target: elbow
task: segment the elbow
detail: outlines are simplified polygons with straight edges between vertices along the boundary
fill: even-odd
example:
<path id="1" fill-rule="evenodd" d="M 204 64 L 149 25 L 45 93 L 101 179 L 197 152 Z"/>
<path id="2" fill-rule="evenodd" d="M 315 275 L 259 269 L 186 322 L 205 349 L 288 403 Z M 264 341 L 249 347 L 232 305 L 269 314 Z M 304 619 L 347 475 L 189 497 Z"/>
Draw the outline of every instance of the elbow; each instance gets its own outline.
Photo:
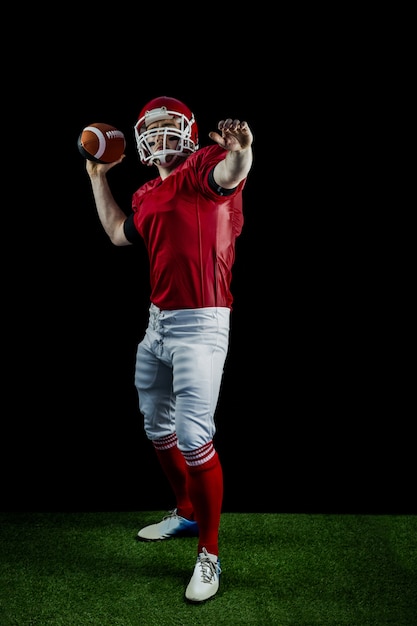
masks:
<path id="1" fill-rule="evenodd" d="M 110 240 L 110 241 L 114 246 L 119 247 L 129 245 L 130 243 L 125 236 L 123 232 L 118 229 L 115 230 L 107 231 L 107 234 Z"/>
<path id="2" fill-rule="evenodd" d="M 131 245 L 131 243 L 127 240 L 125 236 L 121 236 L 117 234 L 111 234 L 113 235 L 109 236 L 111 242 L 114 246 L 119 247 Z"/>

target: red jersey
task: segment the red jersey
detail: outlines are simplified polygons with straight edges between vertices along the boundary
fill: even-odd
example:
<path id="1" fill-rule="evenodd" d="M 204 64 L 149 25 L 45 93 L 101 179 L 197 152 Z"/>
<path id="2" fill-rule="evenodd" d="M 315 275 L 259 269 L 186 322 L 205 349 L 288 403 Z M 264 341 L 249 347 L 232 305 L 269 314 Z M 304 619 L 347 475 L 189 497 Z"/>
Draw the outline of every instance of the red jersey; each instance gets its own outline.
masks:
<path id="1" fill-rule="evenodd" d="M 213 190 L 208 181 L 209 174 L 218 162 L 225 158 L 227 152 L 217 144 L 202 148 L 189 156 L 163 180 L 159 176 L 143 185 L 133 194 L 132 203 L 134 224 L 144 241 L 148 252 L 150 267 L 150 301 L 163 310 L 209 307 L 231 307 L 233 299 L 230 289 L 232 268 L 235 258 L 235 242 L 243 227 L 242 194 L 245 180 L 229 195 L 221 196 Z"/>

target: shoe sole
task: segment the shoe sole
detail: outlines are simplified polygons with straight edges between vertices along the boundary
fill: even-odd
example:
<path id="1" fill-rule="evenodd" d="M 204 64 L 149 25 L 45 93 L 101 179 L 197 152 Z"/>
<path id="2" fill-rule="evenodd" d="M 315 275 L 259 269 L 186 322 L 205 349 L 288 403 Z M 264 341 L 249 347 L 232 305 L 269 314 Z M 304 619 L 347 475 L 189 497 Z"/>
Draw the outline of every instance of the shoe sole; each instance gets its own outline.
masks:
<path id="1" fill-rule="evenodd" d="M 216 593 L 209 597 L 203 600 L 194 600 L 188 599 L 186 595 L 184 593 L 184 597 L 187 603 L 190 604 L 198 605 L 199 604 L 203 604 L 210 601 L 210 600 L 214 600 L 219 594 L 219 589 Z"/>
<path id="2" fill-rule="evenodd" d="M 142 537 L 138 535 L 136 535 L 136 540 L 143 542 L 157 542 L 171 540 L 177 538 L 194 538 L 198 537 L 198 533 L 194 535 L 187 532 L 182 532 L 184 533 L 176 533 L 175 535 L 171 535 L 166 537 L 161 537 L 153 539 L 149 538 Z"/>

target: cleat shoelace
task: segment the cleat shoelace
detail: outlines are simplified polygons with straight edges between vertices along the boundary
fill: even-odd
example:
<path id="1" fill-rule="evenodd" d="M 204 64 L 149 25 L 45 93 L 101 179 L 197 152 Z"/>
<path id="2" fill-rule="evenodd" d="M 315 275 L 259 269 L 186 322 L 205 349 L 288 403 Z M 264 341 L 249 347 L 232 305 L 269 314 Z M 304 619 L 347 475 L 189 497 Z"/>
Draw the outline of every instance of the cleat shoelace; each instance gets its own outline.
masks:
<path id="1" fill-rule="evenodd" d="M 208 555 L 207 550 L 203 548 L 204 557 L 200 557 L 199 562 L 201 569 L 201 581 L 204 583 L 211 583 L 216 574 L 220 575 L 221 571 L 218 563 L 216 564 L 212 562 Z"/>
<path id="2" fill-rule="evenodd" d="M 170 511 L 169 512 L 166 516 L 163 517 L 163 521 L 164 521 L 168 519 L 172 519 L 177 518 L 179 517 L 177 513 L 177 509 L 174 509 Z"/>

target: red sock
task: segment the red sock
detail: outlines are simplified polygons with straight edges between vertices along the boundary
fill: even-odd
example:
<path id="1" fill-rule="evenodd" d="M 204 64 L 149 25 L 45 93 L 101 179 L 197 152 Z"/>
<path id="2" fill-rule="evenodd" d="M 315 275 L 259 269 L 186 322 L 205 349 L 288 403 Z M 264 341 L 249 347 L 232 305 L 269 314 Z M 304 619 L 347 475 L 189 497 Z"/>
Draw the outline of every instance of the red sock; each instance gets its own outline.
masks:
<path id="1" fill-rule="evenodd" d="M 152 442 L 162 468 L 173 490 L 176 501 L 177 514 L 189 520 L 193 520 L 193 506 L 189 497 L 187 485 L 188 480 L 187 473 L 187 469 L 184 457 L 177 446 L 177 438 L 175 432 L 172 435 L 155 440 Z"/>
<path id="2" fill-rule="evenodd" d="M 194 513 L 199 529 L 198 553 L 202 552 L 204 546 L 209 553 L 218 555 L 218 538 L 223 495 L 223 474 L 220 459 L 211 441 L 197 450 L 183 454 L 186 460 L 189 477 L 188 484 L 189 495 L 194 507 Z"/>

